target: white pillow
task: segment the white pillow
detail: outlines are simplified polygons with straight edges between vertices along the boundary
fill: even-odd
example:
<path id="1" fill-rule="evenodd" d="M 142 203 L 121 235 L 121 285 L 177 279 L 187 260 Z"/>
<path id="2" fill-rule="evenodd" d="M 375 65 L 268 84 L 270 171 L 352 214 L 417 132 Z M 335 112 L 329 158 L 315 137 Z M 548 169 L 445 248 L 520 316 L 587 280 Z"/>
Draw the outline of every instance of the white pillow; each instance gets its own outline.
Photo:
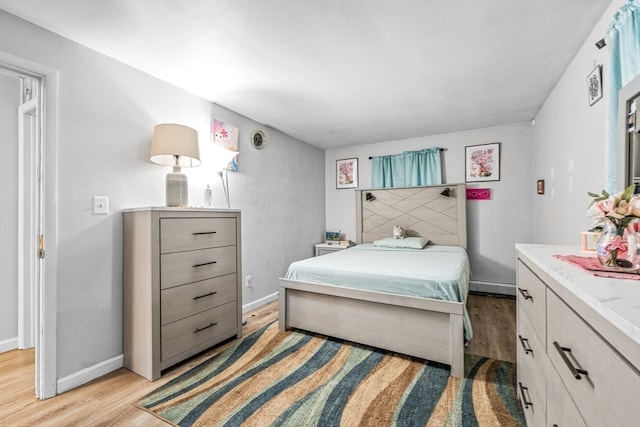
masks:
<path id="1" fill-rule="evenodd" d="M 379 247 L 399 248 L 422 249 L 430 242 L 426 239 L 421 237 L 407 237 L 403 239 L 396 239 L 392 237 L 381 239 L 373 242 L 373 245 Z"/>

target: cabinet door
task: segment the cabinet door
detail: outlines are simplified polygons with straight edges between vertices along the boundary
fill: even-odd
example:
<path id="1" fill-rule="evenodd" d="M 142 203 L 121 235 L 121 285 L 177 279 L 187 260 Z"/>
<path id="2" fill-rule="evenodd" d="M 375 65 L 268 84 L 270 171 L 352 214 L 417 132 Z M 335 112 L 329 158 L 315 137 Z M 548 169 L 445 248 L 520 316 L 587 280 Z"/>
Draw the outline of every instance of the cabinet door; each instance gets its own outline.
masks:
<path id="1" fill-rule="evenodd" d="M 235 301 L 216 308 L 185 318 L 162 327 L 161 361 L 165 361 L 183 355 L 192 354 L 196 351 L 202 350 L 236 334 L 237 307 Z"/>
<path id="2" fill-rule="evenodd" d="M 237 274 L 231 274 L 215 278 L 166 289 L 161 291 L 161 324 L 165 325 L 186 317 L 199 313 L 236 300 L 237 292 Z"/>
<path id="3" fill-rule="evenodd" d="M 597 426 L 636 426 L 640 417 L 640 375 L 616 351 L 557 296 L 551 290 L 547 295 L 548 336 L 547 353 L 561 379 L 587 424 Z"/>
<path id="4" fill-rule="evenodd" d="M 586 425 L 563 383 L 560 378 L 553 365 L 549 362 L 549 368 L 547 372 L 547 426 L 552 427 L 586 427 Z"/>
<path id="5" fill-rule="evenodd" d="M 160 226 L 160 239 L 161 253 L 168 253 L 225 246 L 236 245 L 236 222 L 235 218 L 162 218 Z"/>
<path id="6" fill-rule="evenodd" d="M 231 274 L 236 272 L 236 246 L 229 246 L 217 248 L 199 250 L 166 254 L 161 255 L 161 288 L 166 289 L 175 286 L 194 282 L 224 275 Z"/>
<path id="7" fill-rule="evenodd" d="M 546 285 L 522 262 L 518 260 L 517 275 L 517 297 L 518 310 L 523 312 L 530 322 L 534 332 L 542 343 L 546 343 Z"/>
<path id="8" fill-rule="evenodd" d="M 545 372 L 547 368 L 547 356 L 544 345 L 538 339 L 533 328 L 522 310 L 518 310 L 517 321 L 517 352 L 516 350 L 518 373 L 520 375 L 521 369 L 530 371 L 530 382 L 528 387 L 540 397 L 544 397 L 546 385 L 545 380 Z M 544 404 L 544 399 L 540 399 L 542 404 Z"/>

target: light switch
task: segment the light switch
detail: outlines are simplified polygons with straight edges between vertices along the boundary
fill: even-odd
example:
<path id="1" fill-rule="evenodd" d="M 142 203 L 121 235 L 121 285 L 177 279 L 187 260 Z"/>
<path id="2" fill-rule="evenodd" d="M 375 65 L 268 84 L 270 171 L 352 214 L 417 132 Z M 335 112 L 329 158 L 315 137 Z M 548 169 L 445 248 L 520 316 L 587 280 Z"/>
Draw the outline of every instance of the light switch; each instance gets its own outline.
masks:
<path id="1" fill-rule="evenodd" d="M 105 215 L 109 213 L 109 198 L 106 196 L 94 196 L 93 199 L 93 213 L 96 214 Z"/>

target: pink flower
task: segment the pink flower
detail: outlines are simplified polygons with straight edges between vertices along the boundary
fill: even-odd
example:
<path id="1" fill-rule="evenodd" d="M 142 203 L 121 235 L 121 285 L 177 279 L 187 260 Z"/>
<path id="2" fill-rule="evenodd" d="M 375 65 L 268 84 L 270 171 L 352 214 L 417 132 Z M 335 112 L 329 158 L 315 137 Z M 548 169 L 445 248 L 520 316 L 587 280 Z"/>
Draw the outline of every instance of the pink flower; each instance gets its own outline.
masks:
<path id="1" fill-rule="evenodd" d="M 601 223 L 606 220 L 619 229 L 623 229 L 629 226 L 632 222 L 640 218 L 640 195 L 634 194 L 635 185 L 631 185 L 618 194 L 612 195 L 603 190 L 601 194 L 593 193 L 588 193 L 593 199 L 588 210 L 588 215 L 596 218 L 597 223 Z"/>
<path id="2" fill-rule="evenodd" d="M 594 204 L 595 206 L 601 213 L 606 215 L 614 209 L 616 205 L 615 200 L 615 198 L 611 197 L 610 198 L 597 202 Z"/>

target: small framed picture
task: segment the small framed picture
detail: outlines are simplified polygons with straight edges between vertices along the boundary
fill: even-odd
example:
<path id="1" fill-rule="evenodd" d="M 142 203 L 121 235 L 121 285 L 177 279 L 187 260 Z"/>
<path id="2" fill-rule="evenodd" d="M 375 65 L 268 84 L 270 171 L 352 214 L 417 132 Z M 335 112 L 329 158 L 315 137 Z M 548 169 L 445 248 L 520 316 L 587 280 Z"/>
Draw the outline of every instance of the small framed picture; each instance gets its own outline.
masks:
<path id="1" fill-rule="evenodd" d="M 358 188 L 358 158 L 352 158 L 350 159 L 342 159 L 336 161 L 336 188 L 341 189 Z"/>
<path id="2" fill-rule="evenodd" d="M 500 158 L 501 142 L 487 144 L 470 146 L 465 147 L 465 152 L 466 156 L 465 167 L 466 182 L 500 181 Z"/>
<path id="3" fill-rule="evenodd" d="M 595 69 L 590 73 L 587 80 L 589 103 L 590 106 L 594 105 L 598 101 L 603 97 L 602 78 L 602 65 L 597 65 Z"/>

